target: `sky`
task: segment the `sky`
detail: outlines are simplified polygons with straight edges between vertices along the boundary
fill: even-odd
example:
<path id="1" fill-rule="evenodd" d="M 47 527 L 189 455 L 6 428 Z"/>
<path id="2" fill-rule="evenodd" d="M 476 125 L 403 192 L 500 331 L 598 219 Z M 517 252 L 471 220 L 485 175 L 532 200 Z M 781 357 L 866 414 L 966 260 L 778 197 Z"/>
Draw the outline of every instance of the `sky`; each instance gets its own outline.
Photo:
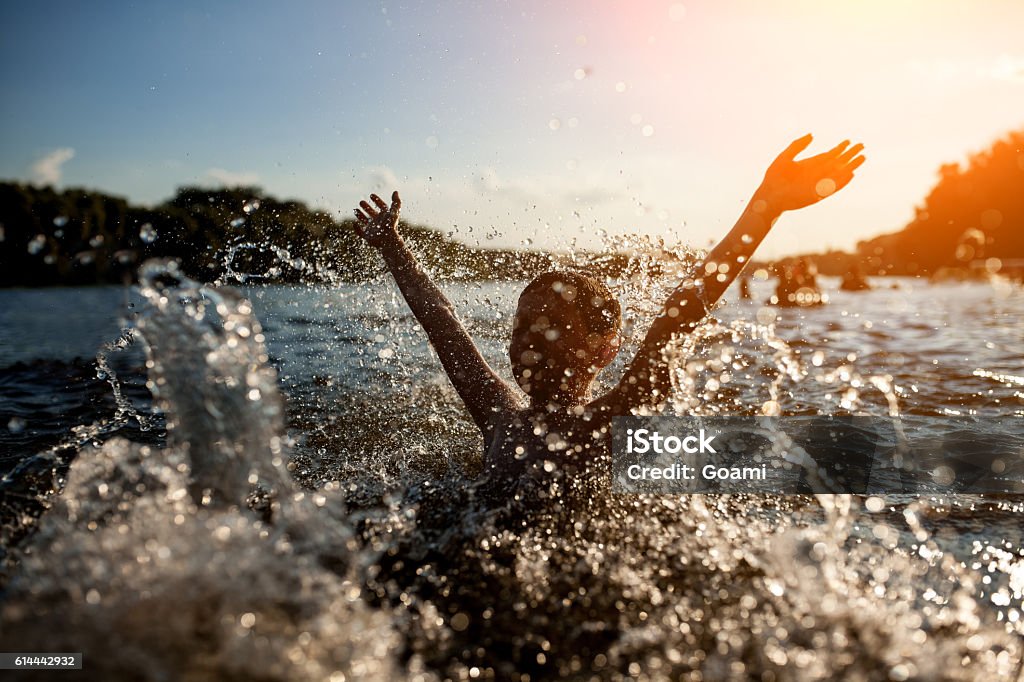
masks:
<path id="1" fill-rule="evenodd" d="M 560 249 L 576 244 L 595 249 L 614 236 L 637 234 L 705 247 L 731 227 L 776 154 L 797 136 L 814 133 L 813 153 L 846 139 L 865 143 L 867 161 L 848 188 L 815 206 L 784 217 L 761 249 L 762 257 L 854 246 L 858 240 L 903 228 L 936 179 L 939 164 L 964 160 L 1010 130 L 1024 128 L 1024 1 L 944 0 L 609 2 L 97 2 L 2 3 L 0 12 L 0 179 L 96 189 L 150 205 L 172 196 L 178 186 L 256 184 L 275 197 L 295 198 L 345 217 L 368 192 L 402 191 L 405 219 L 439 228 L 470 244 Z"/>

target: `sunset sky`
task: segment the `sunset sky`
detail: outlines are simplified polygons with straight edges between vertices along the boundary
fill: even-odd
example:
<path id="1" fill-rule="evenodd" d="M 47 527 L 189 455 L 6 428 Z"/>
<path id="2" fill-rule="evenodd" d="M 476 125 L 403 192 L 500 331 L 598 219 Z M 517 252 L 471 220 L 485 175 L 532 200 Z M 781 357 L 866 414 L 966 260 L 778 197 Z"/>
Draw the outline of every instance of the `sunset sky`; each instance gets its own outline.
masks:
<path id="1" fill-rule="evenodd" d="M 730 227 L 774 155 L 793 138 L 812 131 L 819 151 L 847 137 L 864 142 L 868 161 L 843 193 L 784 221 L 766 243 L 763 256 L 851 246 L 859 239 L 902 228 L 933 183 L 940 163 L 963 160 L 1011 129 L 1024 128 L 1024 1 L 862 0 L 855 2 L 751 2 L 434 2 L 4 3 L 0 11 L 0 178 L 95 188 L 149 204 L 170 196 L 179 184 L 259 184 L 269 193 L 345 213 L 370 191 L 402 190 L 407 218 L 452 232 L 469 243 L 563 248 L 573 241 L 594 248 L 604 234 L 646 233 L 703 247 Z"/>

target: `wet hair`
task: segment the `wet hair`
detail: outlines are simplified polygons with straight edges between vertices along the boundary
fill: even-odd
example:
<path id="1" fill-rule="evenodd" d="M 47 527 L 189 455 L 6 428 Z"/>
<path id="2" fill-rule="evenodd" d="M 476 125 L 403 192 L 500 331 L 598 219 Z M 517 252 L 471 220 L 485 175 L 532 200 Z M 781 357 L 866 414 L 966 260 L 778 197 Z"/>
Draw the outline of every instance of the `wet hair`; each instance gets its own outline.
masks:
<path id="1" fill-rule="evenodd" d="M 541 315 L 554 319 L 562 318 L 566 310 L 574 310 L 587 326 L 583 334 L 595 334 L 606 336 L 619 330 L 621 323 L 621 310 L 618 300 L 606 285 L 592 276 L 572 271 L 555 270 L 546 272 L 536 277 L 522 292 L 519 299 L 519 310 L 523 310 L 525 304 L 535 317 Z M 517 316 L 515 334 L 522 334 L 524 325 L 533 325 L 533 320 Z"/>

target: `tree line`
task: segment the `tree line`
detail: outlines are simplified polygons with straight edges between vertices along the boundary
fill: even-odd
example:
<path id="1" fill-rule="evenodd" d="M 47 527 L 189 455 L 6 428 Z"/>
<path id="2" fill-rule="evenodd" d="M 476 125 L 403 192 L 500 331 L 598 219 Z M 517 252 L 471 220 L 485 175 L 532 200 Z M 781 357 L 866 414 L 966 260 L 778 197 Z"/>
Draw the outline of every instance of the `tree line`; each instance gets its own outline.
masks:
<path id="1" fill-rule="evenodd" d="M 971 156 L 966 164 L 950 163 L 940 167 L 938 180 L 920 206 L 916 207 L 914 218 L 900 231 L 860 242 L 857 249 L 859 258 L 871 272 L 900 275 L 928 275 L 945 268 L 975 268 L 988 262 L 991 271 L 1010 259 L 1024 259 L 1024 130 L 1012 132 L 997 140 L 987 149 Z"/>
<path id="2" fill-rule="evenodd" d="M 354 234 L 352 219 L 337 220 L 298 201 L 278 200 L 256 187 L 213 188 L 181 187 L 173 197 L 153 207 L 134 206 L 123 198 L 85 189 L 57 189 L 0 182 L 0 286 L 41 286 L 125 282 L 133 279 L 140 262 L 151 257 L 177 258 L 186 274 L 202 281 L 291 282 L 356 282 L 376 277 L 383 269 L 379 258 Z M 971 157 L 966 165 L 946 164 L 939 169 L 939 179 L 904 229 L 859 243 L 856 254 L 834 253 L 810 256 L 827 275 L 860 268 L 871 274 L 929 275 L 945 268 L 989 268 L 1024 257 L 1024 132 L 1014 131 Z M 425 226 L 403 224 L 403 235 L 433 275 L 446 279 L 526 279 L 566 259 L 527 250 L 473 248 Z M 636 271 L 636 253 L 576 253 L 572 260 L 610 277 Z"/>
<path id="3" fill-rule="evenodd" d="M 87 189 L 58 190 L 15 183 L 0 183 L 0 286 L 75 285 L 132 281 L 140 262 L 152 257 L 176 258 L 185 273 L 201 281 L 296 282 L 356 282 L 376 277 L 383 267 L 379 257 L 353 232 L 353 220 L 335 220 L 329 213 L 312 209 L 298 201 L 278 200 L 254 186 L 219 189 L 184 187 L 168 200 L 150 208 L 130 204 L 126 199 Z M 558 260 L 536 251 L 469 247 L 431 228 L 403 223 L 402 234 L 430 272 L 443 279 L 525 279 L 552 267 Z M 594 266 L 607 275 L 616 276 L 628 268 L 629 258 L 626 254 L 607 254 L 594 258 Z"/>

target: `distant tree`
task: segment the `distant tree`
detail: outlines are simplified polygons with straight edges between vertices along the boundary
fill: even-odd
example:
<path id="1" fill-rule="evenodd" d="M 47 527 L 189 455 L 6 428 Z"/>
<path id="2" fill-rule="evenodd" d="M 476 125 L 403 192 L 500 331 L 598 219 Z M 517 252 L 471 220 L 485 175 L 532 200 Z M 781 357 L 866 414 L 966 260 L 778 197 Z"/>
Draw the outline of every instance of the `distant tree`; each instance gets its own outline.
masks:
<path id="1" fill-rule="evenodd" d="M 0 183 L 0 286 L 39 286 L 131 281 L 140 262 L 151 257 L 177 258 L 184 272 L 201 281 L 296 282 L 333 282 L 366 280 L 382 273 L 381 260 L 354 233 L 351 219 L 339 221 L 326 212 L 313 210 L 298 201 L 281 201 L 252 186 L 217 189 L 181 187 L 171 199 L 151 208 L 129 205 L 125 199 L 83 189 L 56 191 L 51 187 L 35 187 L 13 183 Z M 423 226 L 404 224 L 401 230 L 426 267 L 443 279 L 525 279 L 552 266 L 552 257 L 533 251 L 474 249 Z M 603 254 L 592 259 L 600 273 L 615 277 L 625 271 L 630 259 L 625 254 Z"/>
<path id="2" fill-rule="evenodd" d="M 990 258 L 1007 259 L 1024 259 L 1024 129 L 996 141 L 989 149 L 971 156 L 965 168 L 953 162 L 939 167 L 939 180 L 916 211 L 914 219 L 900 232 L 881 236 L 858 244 L 858 251 L 871 270 L 900 274 L 927 274 L 944 267 L 968 267 L 971 263 Z"/>

